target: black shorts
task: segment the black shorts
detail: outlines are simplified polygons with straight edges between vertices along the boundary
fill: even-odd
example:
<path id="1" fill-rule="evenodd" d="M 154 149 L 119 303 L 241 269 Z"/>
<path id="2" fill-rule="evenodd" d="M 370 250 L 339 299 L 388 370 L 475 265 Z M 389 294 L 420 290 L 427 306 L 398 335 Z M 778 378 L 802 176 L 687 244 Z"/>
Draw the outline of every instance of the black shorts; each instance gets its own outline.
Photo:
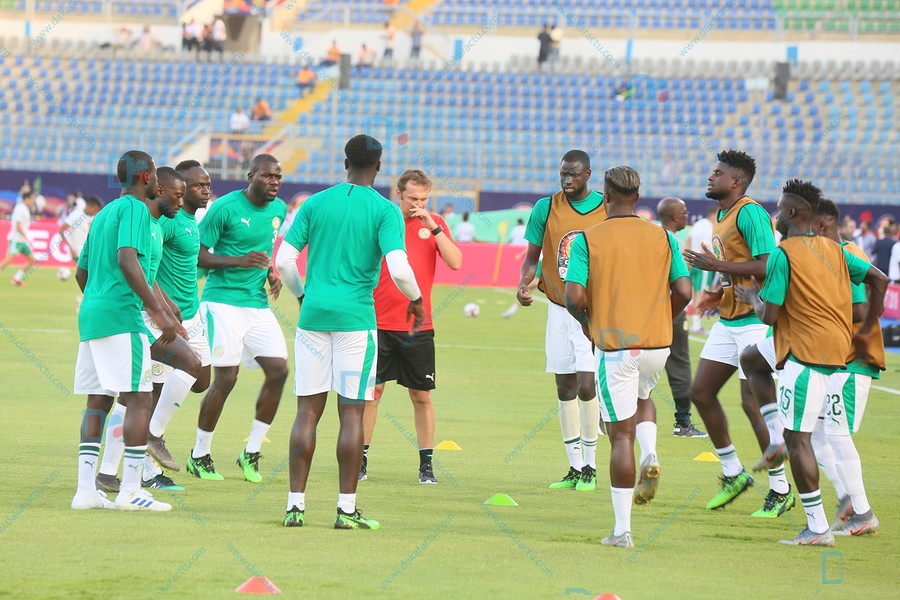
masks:
<path id="1" fill-rule="evenodd" d="M 434 330 L 421 331 L 411 338 L 407 332 L 378 330 L 378 348 L 377 383 L 395 380 L 401 385 L 409 389 L 420 390 L 431 390 L 435 388 L 435 365 Z"/>

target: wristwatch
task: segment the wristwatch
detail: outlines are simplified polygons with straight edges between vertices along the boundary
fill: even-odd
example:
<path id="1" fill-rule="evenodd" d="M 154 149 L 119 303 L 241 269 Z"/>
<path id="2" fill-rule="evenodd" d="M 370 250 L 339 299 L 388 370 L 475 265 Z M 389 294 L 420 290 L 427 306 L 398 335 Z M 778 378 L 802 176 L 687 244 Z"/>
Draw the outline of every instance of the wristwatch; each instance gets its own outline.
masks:
<path id="1" fill-rule="evenodd" d="M 438 225 L 435 229 L 431 231 L 431 233 L 434 237 L 435 236 L 442 232 L 443 230 L 442 226 Z"/>

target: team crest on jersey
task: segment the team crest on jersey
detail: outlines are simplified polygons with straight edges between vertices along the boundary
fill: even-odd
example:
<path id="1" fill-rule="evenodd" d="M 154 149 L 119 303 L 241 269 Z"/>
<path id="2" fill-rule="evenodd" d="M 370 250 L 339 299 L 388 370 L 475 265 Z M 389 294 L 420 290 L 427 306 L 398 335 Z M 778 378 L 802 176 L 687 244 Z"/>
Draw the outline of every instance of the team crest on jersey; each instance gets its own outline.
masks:
<path id="1" fill-rule="evenodd" d="M 559 243 L 557 255 L 557 265 L 560 276 L 561 279 L 565 280 L 570 257 L 570 252 L 571 246 L 576 236 L 580 234 L 581 230 L 574 230 L 563 235 Z"/>
<path id="2" fill-rule="evenodd" d="M 160 329 L 156 321 L 152 319 L 150 325 L 152 329 L 160 330 Z"/>
<path id="3" fill-rule="evenodd" d="M 160 363 L 156 363 L 152 365 L 152 374 L 155 376 L 159 376 L 163 374 L 163 367 Z"/>
<path id="4" fill-rule="evenodd" d="M 717 260 L 724 261 L 726 260 L 724 245 L 720 238 L 717 234 L 712 237 L 712 251 Z M 723 288 L 727 288 L 732 287 L 732 280 L 730 275 L 725 273 L 721 273 L 721 279 Z"/>
<path id="5" fill-rule="evenodd" d="M 277 230 L 280 226 L 281 222 L 280 218 L 276 216 L 277 217 L 273 217 L 272 223 L 272 227 Z"/>
<path id="6" fill-rule="evenodd" d="M 427 230 L 429 229 L 423 227 L 418 230 L 418 237 L 423 240 L 428 239 L 428 238 L 431 234 L 430 230 Z"/>

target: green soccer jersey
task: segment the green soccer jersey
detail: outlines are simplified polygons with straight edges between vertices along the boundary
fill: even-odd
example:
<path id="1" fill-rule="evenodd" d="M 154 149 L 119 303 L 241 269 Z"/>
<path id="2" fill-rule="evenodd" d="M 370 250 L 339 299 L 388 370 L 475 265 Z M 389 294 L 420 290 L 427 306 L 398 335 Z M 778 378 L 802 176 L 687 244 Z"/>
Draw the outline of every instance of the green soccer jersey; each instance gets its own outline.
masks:
<path id="1" fill-rule="evenodd" d="M 150 220 L 150 234 L 151 238 L 150 255 L 150 266 L 147 275 L 148 287 L 153 288 L 157 275 L 159 269 L 163 251 L 163 232 L 159 221 L 151 215 Z"/>
<path id="2" fill-rule="evenodd" d="M 93 220 L 89 234 L 78 260 L 78 267 L 87 271 L 88 277 L 78 317 L 80 340 L 85 341 L 125 333 L 142 333 L 146 332 L 141 313 L 141 300 L 128 284 L 118 264 L 118 250 L 122 248 L 134 248 L 137 252 L 137 259 L 144 273 L 150 274 L 150 261 L 152 249 L 151 226 L 152 219 L 145 204 L 131 195 L 126 195 L 106 205 Z"/>
<path id="3" fill-rule="evenodd" d="M 549 196 L 538 200 L 533 209 L 526 227 L 525 239 L 529 242 L 538 246 L 542 246 L 543 242 L 546 224 L 549 214 L 551 199 Z M 587 214 L 594 210 L 602 204 L 603 198 L 602 193 L 597 192 L 592 190 L 585 199 L 575 202 L 571 202 L 571 206 L 580 214 Z"/>
<path id="4" fill-rule="evenodd" d="M 162 230 L 163 252 L 157 275 L 157 282 L 162 290 L 166 292 L 181 310 L 183 320 L 190 320 L 195 316 L 199 308 L 197 265 L 200 243 L 200 235 L 195 216 L 180 209 L 173 220 L 162 216 L 159 221 Z"/>
<path id="5" fill-rule="evenodd" d="M 342 183 L 311 196 L 303 203 L 284 241 L 301 251 L 308 244 L 307 277 L 304 298 L 298 325 L 301 329 L 323 331 L 362 331 L 376 328 L 373 291 L 378 282 L 382 257 L 393 250 L 405 250 L 405 224 L 399 208 L 372 188 Z"/>
<path id="6" fill-rule="evenodd" d="M 201 245 L 214 250 L 215 255 L 236 257 L 243 256 L 252 251 L 265 252 L 271 258 L 274 245 L 279 229 L 286 216 L 286 204 L 279 198 L 262 207 L 252 204 L 241 189 L 221 197 L 212 204 L 199 226 Z M 258 268 L 231 268 L 227 269 L 210 269 L 202 296 L 203 301 L 216 302 L 240 307 L 265 308 L 269 306 L 265 288 L 267 270 Z"/>

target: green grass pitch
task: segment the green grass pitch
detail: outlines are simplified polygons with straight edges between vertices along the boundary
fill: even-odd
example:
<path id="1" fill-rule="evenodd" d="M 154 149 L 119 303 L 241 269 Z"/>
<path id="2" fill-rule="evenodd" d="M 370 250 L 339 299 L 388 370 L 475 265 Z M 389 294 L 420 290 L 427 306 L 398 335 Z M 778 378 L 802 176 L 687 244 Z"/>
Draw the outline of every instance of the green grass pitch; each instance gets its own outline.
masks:
<path id="1" fill-rule="evenodd" d="M 778 520 L 753 520 L 748 515 L 762 505 L 766 479 L 723 511 L 708 512 L 703 508 L 718 486 L 719 464 L 692 460 L 712 448 L 707 440 L 672 438 L 672 404 L 664 376 L 656 392 L 662 477 L 658 496 L 650 506 L 633 508 L 634 549 L 603 548 L 597 542 L 612 529 L 605 439 L 598 445 L 598 491 L 592 494 L 546 489 L 568 469 L 559 431 L 554 384 L 544 370 L 545 303 L 521 310 L 510 320 L 499 316 L 513 301 L 512 291 L 465 288 L 437 320 L 437 441 L 454 440 L 462 450 L 436 452 L 437 486 L 419 486 L 411 404 L 404 389 L 388 385 L 369 459 L 369 481 L 360 483 L 358 501 L 365 514 L 382 522 L 380 532 L 332 530 L 337 495 L 336 412 L 333 401 L 321 423 L 317 451 L 307 492 L 306 527 L 288 530 L 280 526 L 286 503 L 288 435 L 296 409 L 289 382 L 260 463 L 264 484 L 244 483 L 234 462 L 249 432 L 261 372 L 243 370 L 213 439 L 213 454 L 225 482 L 201 482 L 181 472 L 172 476 L 189 489 L 179 493 L 156 492 L 175 506 L 172 513 L 75 512 L 68 507 L 76 486 L 76 452 L 84 399 L 71 393 L 77 342 L 74 281 L 58 282 L 53 269 L 41 269 L 19 290 L 3 280 L 0 291 L 0 405 L 4 459 L 0 468 L 0 544 L 4 574 L 0 581 L 0 598 L 228 598 L 250 576 L 264 574 L 289 598 L 580 598 L 612 592 L 623 598 L 896 598 L 898 544 L 895 463 L 900 434 L 898 393 L 873 389 L 858 443 L 868 495 L 883 527 L 880 537 L 839 539 L 833 549 L 788 548 L 775 542 L 795 535 L 806 523 L 800 504 Z M 739 405 L 736 377 L 722 393 L 736 446 L 745 466 L 753 463 L 759 452 Z M 170 449 L 182 464 L 193 444 L 200 396 L 191 394 L 166 433 Z M 297 304 L 287 296 L 278 301 L 290 349 Z M 893 353 L 879 386 L 900 390 L 900 358 Z M 483 507 L 482 503 L 497 492 L 511 495 L 518 507 Z M 830 519 L 837 498 L 823 477 L 822 488 Z M 469 301 L 481 304 L 481 317 L 465 318 L 461 308 Z M 432 297 L 438 306 L 455 288 L 437 287 Z M 701 346 L 691 342 L 695 360 Z"/>

